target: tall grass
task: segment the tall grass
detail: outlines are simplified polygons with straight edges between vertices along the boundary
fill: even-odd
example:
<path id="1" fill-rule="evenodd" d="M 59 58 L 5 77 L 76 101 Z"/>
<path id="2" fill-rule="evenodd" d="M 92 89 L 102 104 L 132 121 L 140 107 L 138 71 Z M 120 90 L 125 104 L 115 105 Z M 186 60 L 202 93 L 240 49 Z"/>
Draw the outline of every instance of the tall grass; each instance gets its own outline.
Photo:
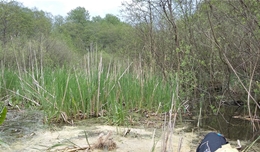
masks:
<path id="1" fill-rule="evenodd" d="M 106 116 L 111 123 L 116 124 L 127 124 L 126 117 L 131 109 L 142 109 L 156 111 L 159 105 L 162 105 L 159 111 L 168 111 L 171 107 L 171 86 L 167 83 L 159 76 L 154 75 L 150 73 L 143 74 L 142 69 L 139 65 L 138 60 L 136 63 L 130 62 L 122 62 L 102 57 L 105 56 L 95 51 L 85 55 L 82 64 L 69 68 L 62 67 L 58 68 L 51 68 L 47 66 L 32 66 L 35 68 L 22 68 L 12 69 L 6 68 L 1 71 L 0 90 L 1 96 L 8 98 L 12 105 L 16 105 L 21 108 L 35 108 L 44 110 L 47 121 L 64 121 L 70 123 L 76 119 L 84 119 L 89 117 Z"/>

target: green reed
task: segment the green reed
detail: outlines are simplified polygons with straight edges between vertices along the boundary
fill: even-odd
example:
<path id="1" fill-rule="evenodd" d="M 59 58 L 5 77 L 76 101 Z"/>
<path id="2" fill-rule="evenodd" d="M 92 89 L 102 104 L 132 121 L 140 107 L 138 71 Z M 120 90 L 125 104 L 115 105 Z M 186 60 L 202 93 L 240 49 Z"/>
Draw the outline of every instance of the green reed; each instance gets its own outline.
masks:
<path id="1" fill-rule="evenodd" d="M 107 117 L 111 123 L 118 124 L 126 124 L 126 116 L 129 116 L 129 111 L 133 109 L 143 109 L 153 111 L 157 110 L 159 105 L 163 105 L 159 109 L 163 111 L 169 110 L 171 103 L 171 92 L 170 85 L 163 81 L 162 77 L 147 73 L 146 76 L 135 71 L 141 70 L 134 68 L 132 63 L 128 63 L 124 65 L 119 62 L 111 61 L 108 63 L 102 63 L 102 55 L 94 59 L 97 61 L 86 61 L 84 66 L 69 68 L 55 68 L 43 67 L 42 69 L 26 70 L 21 71 L 17 70 L 12 70 L 6 69 L 1 71 L 1 96 L 9 98 L 13 105 L 17 105 L 21 108 L 37 108 L 45 111 L 47 121 L 58 121 L 62 120 L 68 122 L 74 119 L 79 119 L 102 116 Z"/>

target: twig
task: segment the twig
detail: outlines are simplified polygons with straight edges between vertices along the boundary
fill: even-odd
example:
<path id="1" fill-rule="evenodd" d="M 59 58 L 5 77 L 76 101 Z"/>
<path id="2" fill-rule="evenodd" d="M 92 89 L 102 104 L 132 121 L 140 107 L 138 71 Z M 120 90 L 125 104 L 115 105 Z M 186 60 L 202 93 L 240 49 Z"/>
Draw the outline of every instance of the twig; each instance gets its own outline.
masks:
<path id="1" fill-rule="evenodd" d="M 250 98 L 254 101 L 258 108 L 260 109 L 260 106 L 256 100 L 252 96 L 250 92 L 251 92 L 252 82 L 256 66 L 257 66 L 257 61 L 255 64 L 250 80 L 249 84 L 249 88 L 247 89 L 238 75 L 236 71 L 231 64 L 225 54 L 223 54 L 227 63 L 234 73 L 238 79 L 240 83 L 246 91 L 248 95 L 247 102 L 249 115 L 251 120 L 251 122 L 253 126 L 253 131 L 255 130 L 255 126 L 252 116 L 250 108 Z"/>
<path id="2" fill-rule="evenodd" d="M 181 150 L 182 145 L 183 137 L 181 137 L 179 143 L 178 148 L 178 152 L 182 151 Z"/>
<path id="3" fill-rule="evenodd" d="M 156 144 L 155 141 L 155 134 L 156 130 L 155 128 L 153 134 L 152 139 L 152 143 L 153 145 L 150 151 L 150 152 L 154 152 Z"/>
<path id="4" fill-rule="evenodd" d="M 132 61 L 130 64 L 121 75 L 118 79 L 117 82 L 120 80 L 130 67 L 132 65 Z M 115 83 L 110 90 L 108 94 L 112 91 L 116 84 L 117 83 Z"/>
<path id="5" fill-rule="evenodd" d="M 245 148 L 242 152 L 247 152 L 256 142 L 257 141 L 260 139 L 260 135 L 256 140 L 253 141 L 250 145 Z"/>
<path id="6" fill-rule="evenodd" d="M 89 147 L 90 148 L 91 148 L 90 144 L 88 140 L 88 137 L 86 131 L 84 131 L 86 140 Z"/>
<path id="7" fill-rule="evenodd" d="M 240 78 L 235 70 L 227 58 L 225 54 L 223 54 L 226 60 L 226 61 L 234 73 L 238 79 L 243 88 L 244 88 L 250 97 L 255 103 L 260 110 L 260 106 L 251 94 L 247 89 Z"/>

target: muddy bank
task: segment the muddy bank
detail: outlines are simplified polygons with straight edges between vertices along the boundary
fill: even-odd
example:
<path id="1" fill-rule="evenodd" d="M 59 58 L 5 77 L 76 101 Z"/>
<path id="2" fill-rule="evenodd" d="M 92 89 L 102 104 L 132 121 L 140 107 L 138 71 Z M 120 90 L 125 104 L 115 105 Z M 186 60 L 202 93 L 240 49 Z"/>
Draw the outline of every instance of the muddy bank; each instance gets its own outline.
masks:
<path id="1" fill-rule="evenodd" d="M 147 127 L 146 125 L 142 125 L 125 127 L 110 126 L 97 119 L 91 119 L 75 123 L 74 126 L 54 126 L 56 125 L 47 126 L 43 124 L 43 114 L 38 111 L 16 111 L 12 112 L 9 112 L 7 119 L 4 124 L 0 126 L 1 150 L 9 152 L 25 152 L 58 151 L 73 151 L 71 150 L 86 151 L 90 147 L 92 147 L 91 151 L 97 152 L 106 150 L 106 148 L 97 149 L 93 148 L 97 142 L 101 134 L 106 135 L 110 132 L 109 140 L 113 141 L 117 146 L 111 151 L 126 152 L 137 152 L 142 151 L 147 152 L 152 151 L 153 147 L 155 152 L 162 151 L 164 132 L 161 127 Z M 180 125 L 176 125 L 169 139 L 169 144 L 174 151 L 189 152 L 189 151 L 193 152 L 205 134 L 209 132 L 210 130 L 193 129 L 190 125 L 190 123 L 183 123 Z M 252 142 L 242 141 L 242 145 L 245 146 Z M 236 141 L 229 141 L 232 145 L 236 146 Z M 260 146 L 255 143 L 254 148 L 255 149 Z M 86 140 L 86 134 L 89 143 Z"/>
<path id="2" fill-rule="evenodd" d="M 42 112 L 36 111 L 13 111 L 9 111 L 6 120 L 1 127 L 0 125 L 1 149 L 5 151 L 16 152 L 20 152 L 27 151 L 25 152 L 44 151 L 62 151 L 72 149 L 76 147 L 93 147 L 101 134 L 107 135 L 105 134 L 111 133 L 111 138 L 116 144 L 116 148 L 112 151 L 128 152 L 147 151 L 151 151 L 154 146 L 154 151 L 161 151 L 162 143 L 162 129 L 157 127 L 157 129 L 150 127 L 149 128 L 145 125 L 141 125 L 128 127 L 119 127 L 106 125 L 96 118 L 78 122 L 73 126 L 54 126 L 56 125 L 47 126 L 43 124 L 44 116 Z M 193 143 L 193 139 L 196 139 L 196 134 L 189 132 L 183 132 L 186 127 L 182 126 L 175 129 L 169 141 L 174 150 L 181 146 L 181 151 L 186 152 L 191 150 L 197 145 Z M 87 144 L 85 133 L 86 133 L 90 145 Z M 102 150 L 95 149 L 91 151 L 104 151 Z M 129 133 L 125 133 L 129 130 Z"/>
<path id="3" fill-rule="evenodd" d="M 162 145 L 161 140 L 160 131 L 155 131 L 155 138 L 153 139 L 154 132 L 150 130 L 137 128 L 130 128 L 120 127 L 101 125 L 94 125 L 90 127 L 78 126 L 65 126 L 58 130 L 54 131 L 46 130 L 42 130 L 35 132 L 36 133 L 30 137 L 32 138 L 24 138 L 24 140 L 18 140 L 8 144 L 4 146 L 5 151 L 15 151 L 19 152 L 24 151 L 62 151 L 66 150 L 73 149 L 73 147 L 88 147 L 86 140 L 85 131 L 86 131 L 90 145 L 93 146 L 97 141 L 98 137 L 102 134 L 112 133 L 111 138 L 116 144 L 117 148 L 112 151 L 128 152 L 151 151 L 152 147 L 155 146 L 155 151 L 160 151 Z M 190 151 L 193 146 L 192 139 L 194 139 L 196 135 L 192 133 L 185 133 L 180 130 L 177 133 L 177 131 L 173 134 L 171 144 L 172 142 L 173 149 L 177 149 L 181 140 L 181 151 L 185 152 Z M 125 136 L 124 135 L 129 128 L 130 132 Z M 92 151 L 104 151 L 96 149 Z"/>

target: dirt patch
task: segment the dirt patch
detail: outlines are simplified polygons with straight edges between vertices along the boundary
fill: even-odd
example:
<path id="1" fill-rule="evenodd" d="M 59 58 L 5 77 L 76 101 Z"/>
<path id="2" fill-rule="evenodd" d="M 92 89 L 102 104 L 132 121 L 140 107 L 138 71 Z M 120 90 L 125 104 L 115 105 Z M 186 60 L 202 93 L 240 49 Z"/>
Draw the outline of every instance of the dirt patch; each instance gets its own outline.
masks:
<path id="1" fill-rule="evenodd" d="M 118 152 L 149 152 L 151 151 L 160 152 L 164 146 L 165 142 L 163 142 L 166 137 L 161 124 L 157 125 L 152 125 L 152 127 L 146 123 L 139 124 L 138 126 L 125 127 L 109 126 L 104 123 L 97 118 L 91 120 L 81 121 L 75 124 L 75 126 L 66 126 L 56 127 L 50 126 L 46 127 L 41 120 L 43 119 L 43 114 L 35 111 L 35 113 L 23 111 L 12 115 L 9 114 L 4 124 L 0 128 L 0 147 L 2 151 L 13 152 L 26 152 L 59 151 L 91 151 L 95 152 L 108 151 L 108 150 Z M 189 152 L 194 152 L 202 139 L 210 131 L 204 131 L 200 130 L 192 131 L 192 128 L 188 127 L 189 124 L 182 123 L 182 125 L 176 125 L 172 133 L 173 134 L 168 134 L 168 149 L 172 149 L 172 151 Z M 259 151 L 259 142 L 252 146 L 252 151 Z M 246 146 L 253 142 L 241 141 L 242 146 Z M 228 139 L 232 146 L 236 146 L 236 141 L 231 141 Z M 159 119 L 155 119 L 152 124 L 158 124 Z"/>
<path id="2" fill-rule="evenodd" d="M 28 152 L 37 151 L 68 151 L 76 147 L 87 147 L 89 146 L 86 140 L 85 131 L 87 134 L 90 145 L 94 147 L 97 142 L 101 133 L 105 135 L 109 133 L 111 134 L 109 138 L 111 141 L 115 142 L 116 146 L 111 150 L 113 151 L 128 152 L 151 151 L 154 146 L 154 151 L 160 151 L 162 145 L 161 141 L 161 137 L 158 133 L 144 129 L 136 128 L 129 128 L 110 126 L 103 125 L 99 125 L 94 127 L 85 127 L 84 131 L 82 126 L 78 127 L 68 126 L 63 127 L 61 130 L 55 131 L 37 131 L 32 137 L 32 138 L 26 141 L 21 140 L 13 143 L 5 147 L 5 151 L 17 151 L 21 152 L 24 151 Z M 181 140 L 181 151 L 186 152 L 191 150 L 192 141 L 195 137 L 195 135 L 191 133 L 181 133 L 181 131 L 176 132 L 176 134 L 173 134 L 171 141 L 173 149 L 178 149 Z M 107 147 L 99 147 L 102 149 L 97 149 L 97 148 L 92 151 L 96 152 L 103 151 Z M 125 135 L 126 131 L 130 129 L 130 132 Z"/>

